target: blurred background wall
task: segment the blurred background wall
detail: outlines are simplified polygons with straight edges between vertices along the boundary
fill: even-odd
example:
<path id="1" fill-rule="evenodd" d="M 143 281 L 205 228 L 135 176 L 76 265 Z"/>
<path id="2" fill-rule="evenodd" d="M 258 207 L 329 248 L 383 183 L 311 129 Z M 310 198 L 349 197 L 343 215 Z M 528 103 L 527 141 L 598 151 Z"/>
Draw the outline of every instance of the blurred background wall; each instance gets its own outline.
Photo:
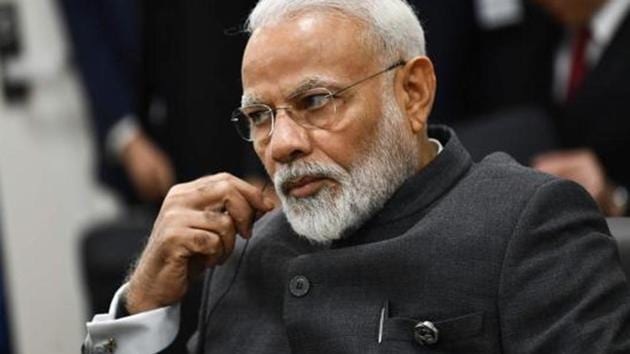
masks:
<path id="1" fill-rule="evenodd" d="M 8 102 L 0 97 L 0 208 L 3 229 L 6 284 L 15 353 L 77 353 L 83 338 L 86 315 L 78 264 L 77 248 L 80 232 L 91 219 L 111 216 L 115 211 L 115 202 L 97 188 L 91 175 L 93 155 L 82 104 L 82 95 L 76 76 L 68 66 L 68 53 L 58 12 L 53 2 L 44 0 L 19 0 L 20 10 L 18 14 L 24 43 L 20 57 L 7 69 L 26 80 L 30 88 L 28 101 Z"/>

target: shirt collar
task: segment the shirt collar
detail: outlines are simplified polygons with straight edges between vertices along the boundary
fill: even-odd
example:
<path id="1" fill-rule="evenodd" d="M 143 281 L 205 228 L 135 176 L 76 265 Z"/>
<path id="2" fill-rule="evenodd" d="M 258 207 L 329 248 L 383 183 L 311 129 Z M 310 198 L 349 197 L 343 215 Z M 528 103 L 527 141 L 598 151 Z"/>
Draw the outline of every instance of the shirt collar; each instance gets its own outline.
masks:
<path id="1" fill-rule="evenodd" d="M 437 148 L 437 154 L 439 155 L 443 150 L 443 145 L 439 140 L 432 138 L 427 139 L 434 144 Z"/>

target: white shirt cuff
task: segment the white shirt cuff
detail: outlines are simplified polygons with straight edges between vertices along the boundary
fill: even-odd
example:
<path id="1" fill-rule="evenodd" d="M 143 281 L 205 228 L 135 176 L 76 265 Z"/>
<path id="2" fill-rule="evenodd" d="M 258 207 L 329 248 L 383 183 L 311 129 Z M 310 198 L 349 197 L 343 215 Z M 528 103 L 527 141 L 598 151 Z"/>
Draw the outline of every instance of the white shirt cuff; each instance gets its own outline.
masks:
<path id="1" fill-rule="evenodd" d="M 126 115 L 110 129 L 106 137 L 105 144 L 107 154 L 116 158 L 120 158 L 125 148 L 141 130 L 139 125 L 135 116 L 131 115 Z"/>
<path id="2" fill-rule="evenodd" d="M 107 314 L 98 314 L 86 325 L 88 334 L 85 344 L 88 353 L 97 352 L 109 352 L 110 348 L 115 348 L 112 352 L 119 354 L 145 354 L 156 353 L 167 347 L 175 338 L 179 329 L 180 309 L 180 304 L 160 308 L 117 319 L 115 318 L 116 310 L 127 284 L 124 284 L 116 293 Z"/>

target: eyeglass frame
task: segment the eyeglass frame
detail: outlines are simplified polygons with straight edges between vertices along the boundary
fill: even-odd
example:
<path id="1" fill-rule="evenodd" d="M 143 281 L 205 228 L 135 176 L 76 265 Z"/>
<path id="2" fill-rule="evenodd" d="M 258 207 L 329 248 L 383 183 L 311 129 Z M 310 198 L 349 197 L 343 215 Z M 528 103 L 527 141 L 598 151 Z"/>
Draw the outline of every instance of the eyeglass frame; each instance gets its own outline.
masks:
<path id="1" fill-rule="evenodd" d="M 294 107 L 286 106 L 273 108 L 267 104 L 259 103 L 237 108 L 232 115 L 231 120 L 234 124 L 238 134 L 242 139 L 248 142 L 255 142 L 255 139 L 251 138 L 246 138 L 241 132 L 238 126 L 239 124 L 239 118 L 235 116 L 243 111 L 242 110 L 248 107 L 257 106 L 266 107 L 271 114 L 271 126 L 268 134 L 261 139 L 269 138 L 273 134 L 277 112 L 280 110 L 286 110 L 291 109 Z M 370 80 L 406 64 L 405 60 L 401 59 L 382 70 L 374 74 L 370 75 L 334 92 L 331 92 L 326 88 L 323 87 L 319 88 L 314 88 L 311 90 L 320 89 L 325 89 L 329 91 L 329 98 L 336 98 L 343 93 L 364 83 Z"/>

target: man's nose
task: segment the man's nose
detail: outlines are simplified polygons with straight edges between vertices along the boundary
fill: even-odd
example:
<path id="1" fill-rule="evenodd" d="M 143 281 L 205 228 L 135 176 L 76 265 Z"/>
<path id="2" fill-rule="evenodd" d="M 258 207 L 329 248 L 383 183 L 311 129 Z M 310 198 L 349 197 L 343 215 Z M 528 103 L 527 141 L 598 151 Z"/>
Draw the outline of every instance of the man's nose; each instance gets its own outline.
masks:
<path id="1" fill-rule="evenodd" d="M 311 153 L 312 147 L 309 134 L 307 130 L 292 119 L 288 113 L 288 110 L 277 110 L 273 132 L 270 138 L 270 143 L 271 155 L 274 160 L 283 163 L 288 163 Z"/>

